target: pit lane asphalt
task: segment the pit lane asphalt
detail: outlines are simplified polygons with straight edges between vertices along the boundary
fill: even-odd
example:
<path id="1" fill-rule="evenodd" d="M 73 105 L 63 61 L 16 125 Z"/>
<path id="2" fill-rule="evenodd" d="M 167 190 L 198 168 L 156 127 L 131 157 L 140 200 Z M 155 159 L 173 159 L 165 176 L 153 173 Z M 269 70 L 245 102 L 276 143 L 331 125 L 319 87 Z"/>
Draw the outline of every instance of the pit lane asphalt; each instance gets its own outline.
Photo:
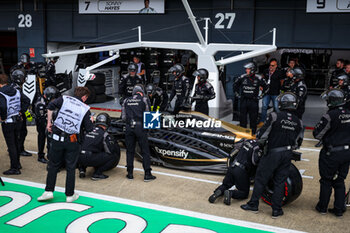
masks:
<path id="1" fill-rule="evenodd" d="M 208 198 L 223 179 L 223 175 L 206 174 L 175 170 L 153 165 L 153 171 L 158 179 L 147 183 L 143 181 L 143 171 L 141 162 L 135 161 L 134 181 L 126 179 L 125 158 L 125 149 L 121 153 L 121 159 L 118 167 L 104 173 L 110 176 L 107 180 L 93 181 L 90 178 L 94 169 L 88 167 L 86 179 L 79 179 L 77 171 L 76 189 L 89 192 L 113 196 L 188 210 L 224 217 L 264 224 L 296 230 L 311 232 L 349 232 L 350 213 L 346 212 L 342 219 L 335 218 L 332 214 L 320 215 L 314 209 L 318 199 L 319 190 L 318 157 L 318 148 L 314 148 L 315 140 L 304 140 L 302 147 L 303 160 L 294 163 L 300 170 L 304 170 L 303 175 L 307 177 L 303 178 L 304 185 L 302 195 L 295 201 L 284 208 L 284 216 L 275 220 L 271 218 L 271 208 L 260 200 L 259 215 L 243 211 L 239 206 L 248 200 L 239 201 L 233 200 L 231 206 L 224 205 L 221 198 L 214 204 L 209 204 Z M 33 157 L 21 157 L 22 174 L 17 176 L 6 176 L 12 178 L 36 182 L 44 184 L 46 180 L 46 165 L 37 162 L 37 155 L 33 153 Z M 28 151 L 37 151 L 37 134 L 34 126 L 29 126 L 25 147 Z M 1 133 L 0 171 L 3 172 L 9 168 L 9 159 L 3 135 Z M 58 173 L 57 186 L 65 187 L 65 171 Z M 312 139 L 311 131 L 306 131 L 305 137 Z M 350 179 L 346 179 L 346 184 L 349 189 Z M 330 202 L 330 207 L 333 207 L 333 197 Z"/>

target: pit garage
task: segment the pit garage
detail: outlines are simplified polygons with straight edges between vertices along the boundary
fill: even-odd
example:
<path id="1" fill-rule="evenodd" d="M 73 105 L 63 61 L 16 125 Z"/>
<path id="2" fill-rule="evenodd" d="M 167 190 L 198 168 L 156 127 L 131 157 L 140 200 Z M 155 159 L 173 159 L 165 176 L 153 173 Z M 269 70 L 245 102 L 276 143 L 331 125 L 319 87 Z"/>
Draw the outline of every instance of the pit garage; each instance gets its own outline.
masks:
<path id="1" fill-rule="evenodd" d="M 76 190 L 81 196 L 75 203 L 66 203 L 64 192 L 66 176 L 64 168 L 58 173 L 55 199 L 46 203 L 36 202 L 45 187 L 47 165 L 37 162 L 38 145 L 35 121 L 28 122 L 28 135 L 25 142 L 25 149 L 34 155 L 30 157 L 21 157 L 22 174 L 17 176 L 0 175 L 6 186 L 0 186 L 0 232 L 239 232 L 348 232 L 349 215 L 346 211 L 341 219 L 331 214 L 321 215 L 315 210 L 320 190 L 318 164 L 320 147 L 314 147 L 318 142 L 312 135 L 313 128 L 328 108 L 319 95 L 329 88 L 329 81 L 338 59 L 350 62 L 349 34 L 350 8 L 347 0 L 330 1 L 296 0 L 292 1 L 260 0 L 179 1 L 153 0 L 149 1 L 57 0 L 0 1 L 0 73 L 10 74 L 10 68 L 17 63 L 21 54 L 28 53 L 34 62 L 42 64 L 40 75 L 33 77 L 37 84 L 36 90 L 42 91 L 45 77 L 45 62 L 52 57 L 59 57 L 56 67 L 57 86 L 62 93 L 71 95 L 76 86 L 86 86 L 92 93 L 87 102 L 95 115 L 105 111 L 117 121 L 121 114 L 119 83 L 121 76 L 126 74 L 128 66 L 136 56 L 145 64 L 147 82 L 157 82 L 169 95 L 174 81 L 168 71 L 171 66 L 177 63 L 182 63 L 191 86 L 197 82 L 191 73 L 202 66 L 209 70 L 209 80 L 216 91 L 216 98 L 209 103 L 210 109 L 209 116 L 224 122 L 224 127 L 237 130 L 235 136 L 252 137 L 250 129 L 238 128 L 237 100 L 234 88 L 234 81 L 244 73 L 243 64 L 254 60 L 261 74 L 267 69 L 271 58 L 276 58 L 281 69 L 286 68 L 291 59 L 297 59 L 305 71 L 305 80 L 308 90 L 306 109 L 303 119 L 305 130 L 303 143 L 297 151 L 301 156 L 299 161 L 292 161 L 302 178 L 302 190 L 300 196 L 283 207 L 284 215 L 276 220 L 271 218 L 271 207 L 260 199 L 259 214 L 254 214 L 241 210 L 240 206 L 248 200 L 233 200 L 230 206 L 223 204 L 223 198 L 219 198 L 214 204 L 208 203 L 208 198 L 223 179 L 223 174 L 208 172 L 209 168 L 203 172 L 162 165 L 160 161 L 152 161 L 152 172 L 158 179 L 149 183 L 143 182 L 142 162 L 135 159 L 134 180 L 126 179 L 126 152 L 123 142 L 118 142 L 122 149 L 117 167 L 106 172 L 109 178 L 95 182 L 90 179 L 94 169 L 89 167 L 83 179 L 76 170 Z M 1 134 L 0 171 L 8 170 L 9 158 L 5 141 Z M 189 142 L 175 140 L 170 142 L 181 146 Z M 217 139 L 223 146 L 230 143 L 227 139 Z M 153 13 L 142 13 L 141 9 L 153 8 Z M 346 191 L 349 192 L 349 179 L 345 179 Z M 332 195 L 330 202 L 330 208 L 334 200 Z M 202 144 L 191 143 L 200 148 Z"/>

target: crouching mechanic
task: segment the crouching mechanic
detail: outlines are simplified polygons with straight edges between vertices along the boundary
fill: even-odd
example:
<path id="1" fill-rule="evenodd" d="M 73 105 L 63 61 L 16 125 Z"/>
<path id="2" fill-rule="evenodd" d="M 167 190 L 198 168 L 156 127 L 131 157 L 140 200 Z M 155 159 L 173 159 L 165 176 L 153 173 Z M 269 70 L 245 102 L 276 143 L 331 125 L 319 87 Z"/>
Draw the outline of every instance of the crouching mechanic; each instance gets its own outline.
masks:
<path id="1" fill-rule="evenodd" d="M 161 88 L 152 83 L 149 83 L 145 88 L 151 104 L 150 111 L 165 111 L 168 101 L 168 96 L 166 92 Z"/>
<path id="2" fill-rule="evenodd" d="M 113 138 L 108 134 L 107 130 L 110 125 L 111 121 L 110 116 L 106 113 L 100 113 L 96 118 L 95 127 L 92 131 L 85 135 L 82 146 L 82 150 L 79 157 L 79 162 L 78 160 L 80 174 L 79 177 L 81 178 L 85 177 L 86 167 L 91 166 L 95 168 L 94 173 L 90 179 L 95 180 L 105 179 L 109 177 L 103 174 L 103 172 L 114 168 L 117 164 L 120 154 L 120 150 L 118 144 L 115 144 Z"/>
<path id="3" fill-rule="evenodd" d="M 75 172 L 80 150 L 80 141 L 79 135 L 83 128 L 84 128 L 87 133 L 93 130 L 93 125 L 91 117 L 90 107 L 83 103 L 88 99 L 90 92 L 88 88 L 84 87 L 76 87 L 74 93 L 74 97 L 68 96 L 59 97 L 48 104 L 47 121 L 47 129 L 49 133 L 52 133 L 51 144 L 49 152 L 49 156 L 48 171 L 45 191 L 41 196 L 36 199 L 39 201 L 45 201 L 53 199 L 53 192 L 55 188 L 57 175 L 62 164 L 65 164 L 67 173 L 66 178 L 66 188 L 65 192 L 67 202 L 72 202 L 78 199 L 79 195 L 74 192 L 75 184 Z M 52 124 L 52 119 L 53 111 L 59 108 L 57 116 Z"/>
<path id="4" fill-rule="evenodd" d="M 284 185 L 286 180 L 289 175 L 289 170 L 293 153 L 292 150 L 297 149 L 301 142 L 303 131 L 303 125 L 301 120 L 297 116 L 295 112 L 297 108 L 297 97 L 292 93 L 285 93 L 277 97 L 280 112 L 274 112 L 270 113 L 263 127 L 257 132 L 257 138 L 262 145 L 265 140 L 267 144 L 267 154 L 262 157 L 255 176 L 255 182 L 252 196 L 250 200 L 247 204 L 241 206 L 242 209 L 258 213 L 259 200 L 268 182 L 272 178 L 274 183 L 274 187 L 272 199 L 272 218 L 277 218 L 283 215 L 282 204 L 284 193 Z"/>
<path id="5" fill-rule="evenodd" d="M 209 198 L 209 203 L 214 203 L 217 198 L 224 195 L 224 202 L 227 206 L 231 204 L 231 198 L 238 199 L 245 199 L 248 197 L 250 188 L 250 178 L 254 173 L 257 165 L 262 155 L 262 151 L 259 146 L 258 142 L 255 140 L 242 139 L 240 142 L 236 143 L 234 148 L 231 154 L 231 157 L 235 156 L 235 157 L 229 167 L 222 183 L 214 192 Z M 235 184 L 236 190 L 228 190 Z"/>
<path id="6" fill-rule="evenodd" d="M 126 145 L 127 165 L 127 173 L 126 177 L 131 180 L 133 177 L 133 167 L 134 159 L 136 142 L 138 142 L 141 150 L 142 161 L 144 172 L 145 170 L 144 181 L 147 182 L 157 178 L 151 174 L 150 159 L 150 153 L 147 135 L 146 131 L 143 127 L 143 113 L 150 110 L 149 105 L 150 107 L 149 99 L 145 95 L 142 84 L 136 84 L 133 90 L 133 96 L 126 99 L 123 104 L 122 114 L 122 118 L 126 123 L 125 141 Z"/>
<path id="7" fill-rule="evenodd" d="M 329 108 L 328 112 L 324 115 L 314 129 L 313 134 L 316 139 L 322 140 L 323 146 L 322 151 L 321 149 L 319 159 L 320 187 L 320 191 L 319 200 L 316 206 L 317 211 L 322 214 L 326 214 L 333 187 L 334 189 L 334 208 L 328 210 L 330 212 L 339 217 L 341 217 L 345 211 L 345 187 L 344 180 L 345 180 L 349 170 L 350 158 L 350 138 L 349 134 L 350 130 L 350 110 L 344 107 L 345 105 L 345 97 L 343 92 L 338 89 L 333 89 L 323 94 L 323 97 L 327 102 Z"/>

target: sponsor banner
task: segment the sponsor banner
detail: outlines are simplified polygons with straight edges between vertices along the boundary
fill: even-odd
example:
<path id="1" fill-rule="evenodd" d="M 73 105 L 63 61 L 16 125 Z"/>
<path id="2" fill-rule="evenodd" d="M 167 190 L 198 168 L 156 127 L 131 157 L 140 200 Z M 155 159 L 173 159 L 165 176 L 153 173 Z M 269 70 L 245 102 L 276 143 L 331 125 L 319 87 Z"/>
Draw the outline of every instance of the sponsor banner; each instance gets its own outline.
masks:
<path id="1" fill-rule="evenodd" d="M 79 0 L 79 14 L 164 14 L 164 0 L 151 0 L 147 1 L 141 0 Z"/>
<path id="2" fill-rule="evenodd" d="M 335 12 L 341 12 L 345 13 L 350 12 L 350 0 L 307 0 L 307 12 L 310 13 L 316 13 Z"/>
<path id="3" fill-rule="evenodd" d="M 45 203 L 36 201 L 36 198 L 42 194 L 44 185 L 36 183 L 23 181 L 14 179 L 4 178 L 6 186 L 0 186 L 0 232 L 23 233 L 31 232 L 40 233 L 61 233 L 70 232 L 74 233 L 87 232 L 99 233 L 112 232 L 130 232 L 134 233 L 141 232 L 145 233 L 150 232 L 154 233 L 159 232 L 196 232 L 200 233 L 227 232 L 293 232 L 293 230 L 280 228 L 220 217 L 157 205 L 80 191 L 80 198 L 73 203 L 65 203 L 64 188 L 56 188 L 55 199 Z"/>

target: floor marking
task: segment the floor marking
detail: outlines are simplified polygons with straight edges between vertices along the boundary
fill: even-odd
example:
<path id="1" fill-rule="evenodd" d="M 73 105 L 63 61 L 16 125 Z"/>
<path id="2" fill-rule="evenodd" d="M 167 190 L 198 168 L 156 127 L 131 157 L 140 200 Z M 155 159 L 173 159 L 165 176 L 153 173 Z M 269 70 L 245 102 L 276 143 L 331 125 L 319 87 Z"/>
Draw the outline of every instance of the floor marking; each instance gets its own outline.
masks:
<path id="1" fill-rule="evenodd" d="M 301 161 L 304 161 L 309 162 L 311 160 L 307 159 L 303 159 L 302 157 Z"/>
<path id="2" fill-rule="evenodd" d="M 316 152 L 320 152 L 320 149 L 317 149 L 309 148 L 302 147 L 297 150 L 311 151 Z"/>
<path id="3" fill-rule="evenodd" d="M 306 170 L 302 169 L 299 170 L 299 171 L 302 176 L 302 178 L 314 179 L 313 178 L 313 176 L 307 176 L 302 174 L 304 174 Z"/>
<path id="4" fill-rule="evenodd" d="M 215 181 L 214 181 L 203 179 L 186 176 L 173 174 L 170 173 L 160 172 L 152 170 L 152 173 L 162 175 L 173 177 L 185 179 L 190 180 L 203 182 L 208 183 L 220 185 L 223 183 Z M 138 168 L 134 168 L 134 170 L 141 171 L 143 172 L 145 170 Z M 116 167 L 126 169 L 126 167 L 124 166 L 119 165 Z"/>
<path id="5" fill-rule="evenodd" d="M 38 154 L 38 152 L 32 151 L 27 150 L 27 152 L 34 154 Z M 22 155 L 22 157 L 23 157 L 23 156 Z"/>
<path id="6" fill-rule="evenodd" d="M 318 142 L 320 140 L 309 138 L 303 138 L 303 140 L 308 141 L 313 141 Z"/>
<path id="7" fill-rule="evenodd" d="M 302 231 L 293 230 L 289 229 L 266 225 L 263 224 L 228 218 L 207 214 L 186 210 L 154 204 L 138 201 L 131 200 L 123 198 L 99 194 L 76 190 L 81 196 L 83 196 L 113 202 L 145 208 L 167 212 L 186 216 L 191 217 L 195 217 L 200 218 L 206 220 L 219 222 L 233 225 L 273 232 L 289 232 L 293 233 L 302 232 Z M 45 185 L 43 184 L 9 178 L 4 178 L 2 179 L 7 182 L 45 189 Z M 65 192 L 65 188 L 56 186 L 55 190 L 61 192 Z"/>

